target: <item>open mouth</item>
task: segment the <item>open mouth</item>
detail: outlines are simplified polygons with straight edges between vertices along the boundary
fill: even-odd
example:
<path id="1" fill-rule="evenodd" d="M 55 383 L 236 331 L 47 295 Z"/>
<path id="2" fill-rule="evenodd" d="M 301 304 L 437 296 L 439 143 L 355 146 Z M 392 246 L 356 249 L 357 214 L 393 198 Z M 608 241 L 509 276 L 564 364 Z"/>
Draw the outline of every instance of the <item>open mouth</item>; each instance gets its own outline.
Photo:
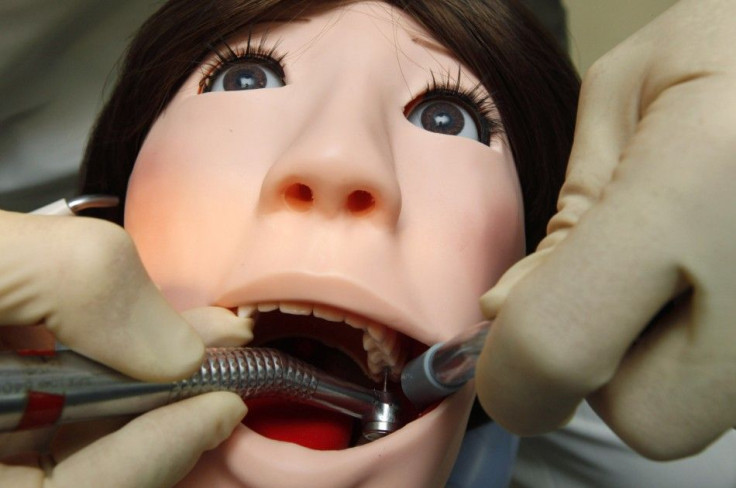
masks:
<path id="1" fill-rule="evenodd" d="M 238 316 L 252 318 L 254 322 L 254 340 L 249 346 L 275 348 L 307 363 L 339 379 L 370 389 L 387 389 L 400 404 L 403 420 L 408 423 L 419 415 L 404 397 L 398 382 L 405 363 L 427 350 L 426 346 L 386 325 L 335 307 L 303 302 L 271 302 L 237 307 Z M 276 440 L 290 442 L 317 450 L 337 450 L 355 446 L 362 442 L 361 421 L 343 414 L 303 404 L 284 398 L 259 398 L 248 400 L 249 413 L 243 422 L 247 427 L 264 436 Z"/>

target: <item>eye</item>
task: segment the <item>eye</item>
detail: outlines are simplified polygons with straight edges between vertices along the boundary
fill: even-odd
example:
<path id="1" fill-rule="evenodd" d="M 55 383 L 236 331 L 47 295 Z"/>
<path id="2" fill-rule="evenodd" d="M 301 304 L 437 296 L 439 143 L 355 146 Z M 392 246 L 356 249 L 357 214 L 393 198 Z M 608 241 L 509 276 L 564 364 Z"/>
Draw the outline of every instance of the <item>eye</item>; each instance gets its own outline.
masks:
<path id="1" fill-rule="evenodd" d="M 211 75 L 204 92 L 254 90 L 258 89 L 283 87 L 285 83 L 283 70 L 275 60 L 269 59 L 254 59 L 237 59 L 227 63 Z"/>
<path id="2" fill-rule="evenodd" d="M 482 141 L 482 128 L 477 120 L 462 103 L 445 98 L 435 98 L 419 102 L 408 110 L 407 119 L 413 124 L 430 132 L 464 137 L 478 141 Z"/>

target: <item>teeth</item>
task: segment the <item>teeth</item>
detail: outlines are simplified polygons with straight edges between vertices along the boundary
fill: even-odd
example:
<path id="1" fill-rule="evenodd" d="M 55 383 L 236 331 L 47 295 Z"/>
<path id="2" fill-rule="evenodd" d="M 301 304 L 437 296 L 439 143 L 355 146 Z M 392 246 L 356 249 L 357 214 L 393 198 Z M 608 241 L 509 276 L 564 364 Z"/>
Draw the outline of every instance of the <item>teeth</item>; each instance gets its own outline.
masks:
<path id="1" fill-rule="evenodd" d="M 332 322 L 344 322 L 356 329 L 363 330 L 363 347 L 367 355 L 367 365 L 369 374 L 376 382 L 382 378 L 386 368 L 391 369 L 391 377 L 395 380 L 399 377 L 406 359 L 405 354 L 401 347 L 398 332 L 359 316 L 351 315 L 332 307 L 311 304 L 303 302 L 268 302 L 255 305 L 244 305 L 237 308 L 238 317 L 252 318 L 255 312 L 271 312 L 277 310 L 287 314 L 305 316 L 311 315 Z"/>
<path id="2" fill-rule="evenodd" d="M 239 306 L 237 309 L 237 316 L 241 318 L 251 318 L 253 314 L 253 313 L 256 309 L 256 307 L 252 305 L 247 305 L 245 306 Z"/>
<path id="3" fill-rule="evenodd" d="M 312 306 L 304 303 L 283 302 L 278 305 L 280 311 L 287 314 L 307 316 L 312 314 Z"/>
<path id="4" fill-rule="evenodd" d="M 370 324 L 367 328 L 368 334 L 378 342 L 382 341 L 385 335 L 387 328 L 383 326 L 376 324 Z"/>
<path id="5" fill-rule="evenodd" d="M 381 351 L 374 350 L 369 352 L 369 362 L 379 367 L 381 372 L 387 366 L 391 367 L 395 366 L 395 358 L 388 357 Z"/>
<path id="6" fill-rule="evenodd" d="M 344 320 L 346 323 L 354 328 L 365 330 L 368 330 L 370 322 L 367 320 L 357 316 L 346 316 Z"/>
<path id="7" fill-rule="evenodd" d="M 397 378 L 403 368 L 404 359 L 398 339 L 398 334 L 394 331 L 378 324 L 371 324 L 366 330 L 363 337 L 363 345 L 368 357 L 368 365 L 370 373 L 375 377 L 380 377 L 386 367 L 390 367 L 392 377 Z"/>
<path id="8" fill-rule="evenodd" d="M 368 352 L 368 360 L 369 368 L 374 375 L 377 371 L 382 370 L 382 367 L 385 361 L 385 359 L 381 352 L 377 350 L 373 350 Z"/>
<path id="9" fill-rule="evenodd" d="M 390 355 L 395 348 L 397 340 L 397 336 L 396 332 L 392 330 L 386 329 L 386 333 L 384 341 L 378 343 L 380 348 L 385 354 Z"/>
<path id="10" fill-rule="evenodd" d="M 368 352 L 376 350 L 380 350 L 378 343 L 369 335 L 364 333 L 363 338 L 363 347 L 366 352 Z"/>
<path id="11" fill-rule="evenodd" d="M 336 309 L 325 307 L 315 306 L 313 312 L 314 316 L 326 320 L 333 322 L 343 322 L 345 319 L 345 314 Z"/>
<path id="12" fill-rule="evenodd" d="M 269 312 L 277 310 L 279 308 L 278 303 L 261 303 L 257 305 L 257 308 L 259 312 Z"/>

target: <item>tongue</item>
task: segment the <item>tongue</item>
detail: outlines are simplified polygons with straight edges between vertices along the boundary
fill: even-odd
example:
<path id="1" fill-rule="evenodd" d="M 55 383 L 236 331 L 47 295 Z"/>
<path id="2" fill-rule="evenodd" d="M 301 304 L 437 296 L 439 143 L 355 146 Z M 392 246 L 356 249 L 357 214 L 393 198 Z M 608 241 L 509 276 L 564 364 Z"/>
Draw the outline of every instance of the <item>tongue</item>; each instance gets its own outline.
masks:
<path id="1" fill-rule="evenodd" d="M 256 432 L 271 439 L 294 443 L 309 448 L 319 450 L 339 450 L 349 447 L 353 429 L 354 419 L 338 413 L 302 404 L 287 402 L 277 398 L 262 398 L 247 400 L 248 412 L 243 423 Z"/>

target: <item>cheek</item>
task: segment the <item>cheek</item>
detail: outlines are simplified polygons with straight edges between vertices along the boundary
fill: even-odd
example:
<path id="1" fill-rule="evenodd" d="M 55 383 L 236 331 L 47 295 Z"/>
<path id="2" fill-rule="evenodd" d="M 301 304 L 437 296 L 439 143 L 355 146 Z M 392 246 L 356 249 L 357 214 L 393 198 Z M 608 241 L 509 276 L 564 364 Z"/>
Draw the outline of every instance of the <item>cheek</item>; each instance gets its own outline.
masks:
<path id="1" fill-rule="evenodd" d="M 211 303 L 215 284 L 227 272 L 233 261 L 225 258 L 236 256 L 241 237 L 232 233 L 233 221 L 239 221 L 238 230 L 245 230 L 249 213 L 258 197 L 258 183 L 267 169 L 256 163 L 266 157 L 245 149 L 249 127 L 229 117 L 225 107 L 217 107 L 219 101 L 207 100 L 207 111 L 199 98 L 172 106 L 153 126 L 139 154 L 129 183 L 125 213 L 125 225 L 137 245 L 144 264 L 154 280 L 178 309 Z"/>
<path id="2" fill-rule="evenodd" d="M 480 295 L 493 285 L 508 267 L 524 255 L 523 203 L 514 164 L 507 147 L 501 144 L 491 148 L 462 141 L 462 143 L 427 147 L 416 157 L 423 163 L 406 171 L 406 182 L 421 181 L 420 185 L 405 184 L 402 188 L 407 218 L 415 222 L 417 232 L 411 232 L 407 246 L 417 250 L 412 256 L 415 279 L 427 308 L 433 310 L 430 318 L 445 335 L 453 334 L 481 318 L 478 302 Z"/>
<path id="3" fill-rule="evenodd" d="M 448 220 L 448 238 L 454 243 L 456 250 L 464 260 L 466 272 L 483 290 L 495 282 L 501 273 L 524 254 L 523 200 L 513 159 L 507 147 L 498 145 L 487 156 L 485 151 L 472 151 L 472 157 L 467 158 L 469 163 L 458 170 L 458 184 L 464 187 L 465 191 L 458 190 L 452 193 L 456 194 L 457 214 L 464 216 L 460 219 Z"/>

